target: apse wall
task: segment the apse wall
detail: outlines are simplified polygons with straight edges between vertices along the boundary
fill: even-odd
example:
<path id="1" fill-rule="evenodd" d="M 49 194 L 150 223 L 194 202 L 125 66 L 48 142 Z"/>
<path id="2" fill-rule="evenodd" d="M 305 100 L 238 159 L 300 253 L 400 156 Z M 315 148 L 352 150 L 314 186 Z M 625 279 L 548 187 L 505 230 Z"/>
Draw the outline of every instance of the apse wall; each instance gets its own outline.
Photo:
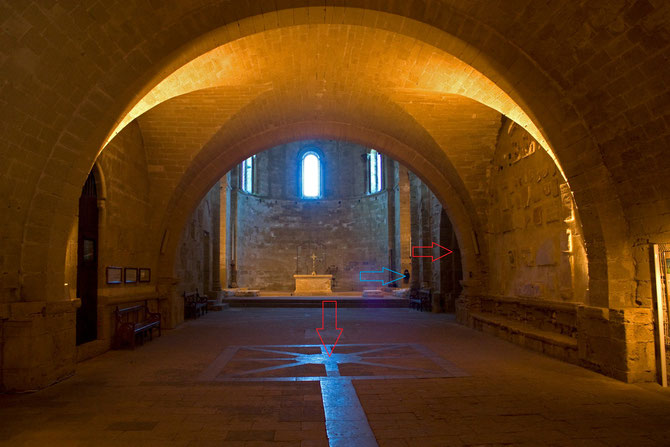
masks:
<path id="1" fill-rule="evenodd" d="M 239 236 L 245 240 L 237 242 L 238 286 L 256 289 L 290 291 L 294 289 L 294 274 L 308 274 L 312 272 L 312 253 L 318 258 L 315 263 L 317 274 L 329 273 L 334 275 L 333 291 L 363 290 L 363 284 L 359 280 L 359 271 L 378 269 L 387 265 L 388 228 L 387 223 L 387 193 L 383 192 L 370 197 L 335 200 L 299 201 L 261 198 L 242 193 L 239 198 L 238 223 Z"/>
<path id="2" fill-rule="evenodd" d="M 359 274 L 360 270 L 371 270 L 389 266 L 389 200 L 391 200 L 391 212 L 395 212 L 395 195 L 391 199 L 386 188 L 397 188 L 394 175 L 387 175 L 388 182 L 379 193 L 366 194 L 367 148 L 352 143 L 329 140 L 298 141 L 277 147 L 256 155 L 254 193 L 249 194 L 239 189 L 232 191 L 237 194 L 236 247 L 237 286 L 264 290 L 293 291 L 295 284 L 293 274 L 311 274 L 313 265 L 312 254 L 316 256 L 315 267 L 318 274 L 330 273 L 334 275 L 333 291 L 362 290 L 365 283 L 360 282 Z M 321 156 L 323 179 L 323 197 L 319 199 L 308 199 L 300 197 L 300 162 L 302 154 L 308 150 L 314 150 Z"/>

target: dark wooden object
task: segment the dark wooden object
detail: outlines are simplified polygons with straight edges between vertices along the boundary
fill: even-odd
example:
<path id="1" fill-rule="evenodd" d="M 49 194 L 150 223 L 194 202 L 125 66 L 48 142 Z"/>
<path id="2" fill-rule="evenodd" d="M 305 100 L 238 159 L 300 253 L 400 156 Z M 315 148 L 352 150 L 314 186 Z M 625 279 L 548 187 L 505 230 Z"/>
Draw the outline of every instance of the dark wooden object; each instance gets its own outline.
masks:
<path id="1" fill-rule="evenodd" d="M 159 337 L 161 334 L 161 315 L 157 312 L 151 312 L 148 307 L 147 300 L 142 304 L 121 309 L 117 306 L 114 312 L 115 320 L 114 347 L 117 349 L 125 345 L 129 346 L 134 349 L 136 345 L 136 339 L 140 337 L 140 343 L 143 343 L 147 334 L 151 340 L 153 337 L 153 329 L 157 327 Z"/>
<path id="2" fill-rule="evenodd" d="M 208 312 L 207 305 L 208 297 L 205 295 L 200 295 L 197 288 L 194 292 L 184 292 L 184 318 L 196 318 L 203 315 Z"/>
<path id="3" fill-rule="evenodd" d="M 428 311 L 432 311 L 432 300 L 431 293 L 430 289 L 410 289 L 410 307 L 422 311 L 426 310 Z"/>

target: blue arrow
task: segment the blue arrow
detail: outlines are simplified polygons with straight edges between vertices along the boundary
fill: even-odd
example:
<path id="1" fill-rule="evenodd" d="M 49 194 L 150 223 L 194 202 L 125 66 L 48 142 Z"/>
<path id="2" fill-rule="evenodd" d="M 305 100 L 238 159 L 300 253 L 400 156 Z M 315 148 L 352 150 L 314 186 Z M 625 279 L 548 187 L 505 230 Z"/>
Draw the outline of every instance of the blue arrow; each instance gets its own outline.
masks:
<path id="1" fill-rule="evenodd" d="M 361 282 L 381 282 L 383 286 L 392 283 L 404 278 L 404 274 L 384 267 L 381 271 L 361 271 L 359 274 L 359 278 Z M 396 278 L 386 282 L 382 279 L 363 279 L 362 276 L 363 273 L 376 274 L 382 274 L 386 271 L 394 273 L 399 276 Z"/>

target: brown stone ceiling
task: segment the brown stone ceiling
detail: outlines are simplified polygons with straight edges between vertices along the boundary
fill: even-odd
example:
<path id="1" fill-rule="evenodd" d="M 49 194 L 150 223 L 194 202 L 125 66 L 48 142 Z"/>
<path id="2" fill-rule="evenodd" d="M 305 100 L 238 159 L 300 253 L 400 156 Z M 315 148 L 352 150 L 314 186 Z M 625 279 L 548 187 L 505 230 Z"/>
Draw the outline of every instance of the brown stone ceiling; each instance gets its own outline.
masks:
<path id="1" fill-rule="evenodd" d="M 171 198 L 166 193 L 173 190 L 180 182 L 188 184 L 198 176 L 197 169 L 209 164 L 230 146 L 271 129 L 301 122 L 343 123 L 373 129 L 414 148 L 421 148 L 414 154 L 391 154 L 408 164 L 427 163 L 444 174 L 476 221 L 485 222 L 484 203 L 488 171 L 500 123 L 500 114 L 468 98 L 451 94 L 437 94 L 407 90 L 396 93 L 397 100 L 393 102 L 379 92 L 371 90 L 354 97 L 344 90 L 326 91 L 315 97 L 305 95 L 304 90 L 317 87 L 304 83 L 299 88 L 263 91 L 264 85 L 253 87 L 217 87 L 194 92 L 171 99 L 147 112 L 138 119 L 143 135 L 153 187 L 153 203 L 164 204 Z M 227 152 L 232 165 L 250 154 L 236 154 Z M 193 172 L 183 177 L 189 168 Z"/>
<path id="2" fill-rule="evenodd" d="M 432 95 L 432 102 L 438 102 L 439 95 L 452 93 L 470 97 L 516 120 L 541 141 L 543 137 L 518 105 L 501 89 L 480 73 L 457 58 L 419 40 L 385 30 L 359 26 L 315 24 L 274 29 L 242 38 L 211 50 L 180 68 L 165 79 L 143 98 L 123 121 L 119 129 L 128 121 L 167 99 L 196 90 L 218 86 L 256 86 L 265 85 L 286 95 L 285 91 L 300 89 L 300 98 L 321 98 L 328 92 L 337 96 L 338 101 L 376 101 L 375 96 L 367 93 L 374 91 L 394 102 L 403 101 L 409 94 Z M 290 108 L 293 104 L 283 103 L 282 108 Z M 284 112 L 277 109 L 276 114 L 280 115 Z"/>
<path id="3" fill-rule="evenodd" d="M 670 2 L 660 0 L 565 2 L 465 0 L 407 1 L 345 0 L 316 4 L 310 0 L 263 0 L 244 2 L 224 0 L 107 1 L 103 2 L 35 2 L 27 0 L 0 4 L 0 70 L 4 75 L 0 88 L 0 130 L 4 143 L 0 151 L 0 204 L 7 217 L 0 231 L 3 248 L 1 297 L 62 298 L 62 257 L 73 224 L 79 192 L 104 141 L 129 110 L 166 77 L 195 58 L 226 43 L 274 29 L 321 23 L 360 25 L 416 38 L 457 57 L 495 82 L 530 116 L 558 154 L 582 213 L 589 252 L 590 272 L 593 292 L 619 289 L 614 281 L 631 281 L 630 241 L 644 245 L 648 239 L 665 240 L 670 236 L 670 189 L 665 188 L 670 167 L 666 149 L 670 146 Z M 21 283 L 46 283 L 49 291 L 23 293 Z M 269 42 L 274 50 L 281 51 L 282 40 Z M 293 61 L 302 63 L 307 55 L 295 54 Z M 630 302 L 628 296 L 611 300 L 616 303 Z M 647 261 L 641 255 L 638 260 L 644 270 Z M 50 240 L 46 254 L 43 239 Z"/>

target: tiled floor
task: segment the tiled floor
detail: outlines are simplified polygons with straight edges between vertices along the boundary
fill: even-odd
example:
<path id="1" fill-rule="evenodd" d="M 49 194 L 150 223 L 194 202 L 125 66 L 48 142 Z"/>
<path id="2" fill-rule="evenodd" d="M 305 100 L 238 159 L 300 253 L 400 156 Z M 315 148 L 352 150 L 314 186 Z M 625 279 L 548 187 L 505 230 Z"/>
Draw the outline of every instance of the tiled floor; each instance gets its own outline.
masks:
<path id="1" fill-rule="evenodd" d="M 327 356 L 314 329 L 321 324 L 321 309 L 229 309 L 192 321 L 133 351 L 112 351 L 79 365 L 76 376 L 35 394 L 0 396 L 0 445 L 91 446 L 376 446 L 523 445 L 670 445 L 670 392 L 652 384 L 627 385 L 586 370 L 550 359 L 456 324 L 451 316 L 398 309 L 339 309 L 338 326 L 345 329 L 331 358 Z"/>

